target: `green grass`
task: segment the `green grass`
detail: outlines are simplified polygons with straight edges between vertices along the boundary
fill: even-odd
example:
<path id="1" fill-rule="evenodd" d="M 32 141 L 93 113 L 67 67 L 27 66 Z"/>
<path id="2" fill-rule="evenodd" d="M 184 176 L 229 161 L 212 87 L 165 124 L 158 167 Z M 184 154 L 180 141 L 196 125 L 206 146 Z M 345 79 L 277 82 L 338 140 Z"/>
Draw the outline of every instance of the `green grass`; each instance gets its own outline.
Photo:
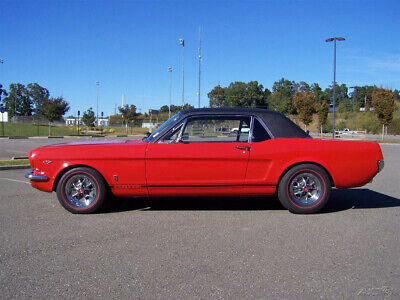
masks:
<path id="1" fill-rule="evenodd" d="M 48 125 L 39 125 L 39 135 L 38 134 L 38 128 L 36 124 L 28 123 L 4 123 L 4 136 L 30 137 L 34 136 L 48 136 L 49 130 Z M 59 136 L 78 135 L 77 127 L 73 126 L 51 126 L 51 136 Z M 110 127 L 112 132 L 103 132 L 103 134 L 110 135 L 121 135 L 126 134 L 126 127 Z M 132 128 L 128 127 L 128 134 L 134 134 L 143 135 L 149 130 L 146 128 L 134 127 Z M 80 127 L 80 134 L 87 135 L 101 134 L 101 131 L 93 131 L 86 133 L 82 133 L 82 130 L 86 130 L 86 127 Z M 2 126 L 0 126 L 0 136 L 3 136 Z M 104 129 L 109 129 L 105 127 Z"/>
<path id="2" fill-rule="evenodd" d="M 4 166 L 17 165 L 29 165 L 29 160 L 27 159 L 21 159 L 17 160 L 0 160 L 0 166 Z"/>

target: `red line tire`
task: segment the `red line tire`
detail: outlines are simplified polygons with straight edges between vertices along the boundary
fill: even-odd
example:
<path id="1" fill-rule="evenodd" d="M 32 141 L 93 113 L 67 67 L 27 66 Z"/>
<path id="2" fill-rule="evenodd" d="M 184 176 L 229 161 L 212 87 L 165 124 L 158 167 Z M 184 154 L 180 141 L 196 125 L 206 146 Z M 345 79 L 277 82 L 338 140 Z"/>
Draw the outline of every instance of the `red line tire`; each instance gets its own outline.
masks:
<path id="1" fill-rule="evenodd" d="M 331 191 L 331 181 L 326 171 L 322 168 L 313 164 L 303 164 L 292 167 L 282 178 L 278 187 L 278 198 L 283 206 L 293 213 L 304 214 L 315 213 L 321 210 L 327 203 L 330 197 Z"/>
<path id="2" fill-rule="evenodd" d="M 77 167 L 79 168 L 74 168 L 68 171 L 62 176 L 57 185 L 56 191 L 58 200 L 63 207 L 71 213 L 80 214 L 84 214 L 93 213 L 99 210 L 102 206 L 107 193 L 106 184 L 102 176 L 96 171 L 90 168 L 84 167 Z"/>

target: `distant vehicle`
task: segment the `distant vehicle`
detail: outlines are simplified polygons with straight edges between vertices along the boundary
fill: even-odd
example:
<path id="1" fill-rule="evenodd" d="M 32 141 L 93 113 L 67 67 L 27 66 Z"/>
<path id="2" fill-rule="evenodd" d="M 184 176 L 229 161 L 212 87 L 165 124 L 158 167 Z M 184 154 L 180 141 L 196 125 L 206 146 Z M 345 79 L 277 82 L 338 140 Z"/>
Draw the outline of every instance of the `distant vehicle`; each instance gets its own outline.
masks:
<path id="1" fill-rule="evenodd" d="M 194 109 L 181 111 L 156 129 L 151 135 L 141 140 L 90 142 L 50 145 L 29 151 L 29 158 L 32 169 L 26 175 L 33 187 L 46 192 L 56 191 L 60 204 L 69 211 L 75 213 L 91 213 L 98 210 L 110 195 L 124 197 L 155 196 L 239 196 L 249 195 L 270 196 L 276 193 L 283 206 L 295 213 L 313 213 L 322 209 L 329 200 L 332 186 L 340 189 L 363 186 L 372 180 L 384 165 L 381 149 L 378 143 L 370 142 L 314 139 L 281 113 L 264 109 L 238 108 Z M 223 127 L 237 129 L 236 134 L 216 134 L 215 129 Z"/>
<path id="2" fill-rule="evenodd" d="M 241 129 L 241 133 L 248 133 L 250 132 L 250 128 L 247 126 L 242 126 Z M 237 133 L 239 132 L 239 128 L 232 128 L 230 132 L 233 133 Z"/>
<path id="3" fill-rule="evenodd" d="M 341 135 L 340 134 L 346 135 L 351 134 L 356 134 L 360 133 L 357 131 L 353 131 L 347 128 L 342 129 L 344 130 L 338 131 L 337 130 L 337 134 Z"/>

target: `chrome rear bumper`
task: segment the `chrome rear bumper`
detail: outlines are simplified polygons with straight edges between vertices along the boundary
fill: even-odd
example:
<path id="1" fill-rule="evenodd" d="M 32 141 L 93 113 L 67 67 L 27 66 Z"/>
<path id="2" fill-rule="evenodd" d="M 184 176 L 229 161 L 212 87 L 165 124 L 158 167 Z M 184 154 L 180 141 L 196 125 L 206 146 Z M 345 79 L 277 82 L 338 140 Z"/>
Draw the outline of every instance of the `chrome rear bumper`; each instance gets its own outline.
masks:
<path id="1" fill-rule="evenodd" d="M 49 179 L 48 177 L 44 175 L 34 174 L 34 170 L 30 170 L 25 174 L 25 178 L 26 178 L 32 181 L 39 182 L 48 181 Z"/>
<path id="2" fill-rule="evenodd" d="M 384 167 L 384 160 L 379 160 L 377 161 L 378 167 L 378 172 L 382 171 L 382 170 Z"/>

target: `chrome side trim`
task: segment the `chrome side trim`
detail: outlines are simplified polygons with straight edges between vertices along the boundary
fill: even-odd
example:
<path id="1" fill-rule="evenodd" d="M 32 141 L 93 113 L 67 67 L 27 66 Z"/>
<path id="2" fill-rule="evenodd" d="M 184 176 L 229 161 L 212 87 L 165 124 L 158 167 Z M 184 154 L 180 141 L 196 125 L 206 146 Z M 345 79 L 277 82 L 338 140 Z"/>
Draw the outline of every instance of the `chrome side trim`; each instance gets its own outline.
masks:
<path id="1" fill-rule="evenodd" d="M 32 181 L 39 182 L 47 181 L 50 179 L 47 176 L 43 175 L 34 174 L 32 169 L 25 174 L 25 178 L 26 178 Z"/>

